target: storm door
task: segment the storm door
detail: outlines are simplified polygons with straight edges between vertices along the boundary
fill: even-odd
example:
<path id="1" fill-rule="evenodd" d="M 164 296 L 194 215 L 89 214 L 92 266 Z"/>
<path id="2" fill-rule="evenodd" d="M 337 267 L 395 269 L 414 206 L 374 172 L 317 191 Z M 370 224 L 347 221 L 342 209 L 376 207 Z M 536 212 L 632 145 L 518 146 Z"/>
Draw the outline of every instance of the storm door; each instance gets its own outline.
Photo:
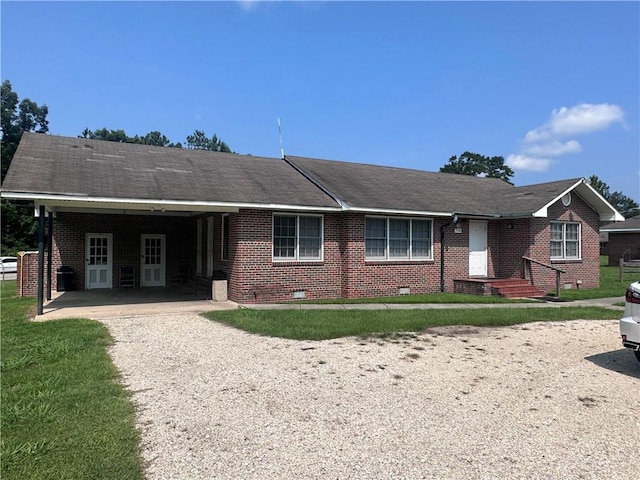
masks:
<path id="1" fill-rule="evenodd" d="M 166 255 L 165 250 L 165 234 L 141 235 L 141 274 L 140 283 L 141 287 L 165 286 L 165 273 L 166 269 L 165 262 Z"/>
<path id="2" fill-rule="evenodd" d="M 87 289 L 112 288 L 112 234 L 100 234 L 88 233 L 86 236 L 86 275 L 85 284 Z"/>

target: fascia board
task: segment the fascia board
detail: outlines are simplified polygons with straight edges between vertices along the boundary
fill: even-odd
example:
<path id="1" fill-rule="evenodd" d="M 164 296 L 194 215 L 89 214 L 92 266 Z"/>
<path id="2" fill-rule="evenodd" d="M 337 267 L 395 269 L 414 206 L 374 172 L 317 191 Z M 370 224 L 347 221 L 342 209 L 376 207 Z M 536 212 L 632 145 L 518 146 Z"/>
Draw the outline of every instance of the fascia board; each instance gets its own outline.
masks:
<path id="1" fill-rule="evenodd" d="M 162 210 L 160 209 L 179 211 L 208 211 L 217 210 L 234 212 L 241 208 L 279 210 L 338 212 L 343 211 L 339 206 L 331 207 L 278 204 L 265 204 L 238 202 L 210 202 L 155 199 L 118 198 L 100 197 L 83 197 L 72 195 L 58 195 L 18 192 L 2 192 L 2 198 L 32 200 L 39 205 L 44 205 L 48 207 L 76 207 L 101 208 L 100 204 L 108 209 L 114 207 L 119 209 L 126 208 L 134 210 Z"/>

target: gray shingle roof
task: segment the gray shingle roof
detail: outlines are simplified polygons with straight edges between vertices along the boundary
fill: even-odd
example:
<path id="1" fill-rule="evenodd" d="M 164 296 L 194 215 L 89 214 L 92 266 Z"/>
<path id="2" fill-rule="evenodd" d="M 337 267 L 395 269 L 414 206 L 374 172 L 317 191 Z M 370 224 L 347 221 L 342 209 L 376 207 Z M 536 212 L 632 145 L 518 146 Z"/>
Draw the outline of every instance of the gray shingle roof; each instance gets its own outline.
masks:
<path id="1" fill-rule="evenodd" d="M 39 193 L 102 198 L 155 200 L 298 205 L 314 207 L 339 207 L 335 201 L 293 169 L 284 160 L 253 156 L 102 141 L 37 134 L 25 133 L 2 186 L 4 191 Z"/>
<path id="2" fill-rule="evenodd" d="M 439 215 L 461 214 L 491 217 L 507 217 L 546 216 L 546 207 L 571 189 L 598 210 L 602 219 L 623 218 L 600 196 L 579 178 L 518 187 L 496 179 L 355 163 L 287 156 L 286 160 L 253 156 L 82 139 L 40 134 L 24 133 L 2 187 L 3 194 L 21 198 L 36 198 L 41 194 L 106 205 L 131 200 L 146 204 L 156 202 L 181 206 L 185 203 L 198 205 L 201 210 L 210 208 L 211 204 L 231 206 L 253 206 L 266 208 L 339 209 L 389 213 L 396 212 Z"/>
<path id="3" fill-rule="evenodd" d="M 354 209 L 391 210 L 447 213 L 452 212 L 486 216 L 527 216 L 540 209 L 581 179 L 574 179 L 521 187 L 515 187 L 499 179 L 412 170 L 399 168 L 287 156 L 288 159 Z"/>
<path id="4" fill-rule="evenodd" d="M 623 232 L 631 233 L 640 232 L 640 215 L 638 215 L 633 217 L 629 218 L 624 221 L 612 223 L 602 226 L 600 229 L 601 232 L 618 233 L 625 233 Z"/>

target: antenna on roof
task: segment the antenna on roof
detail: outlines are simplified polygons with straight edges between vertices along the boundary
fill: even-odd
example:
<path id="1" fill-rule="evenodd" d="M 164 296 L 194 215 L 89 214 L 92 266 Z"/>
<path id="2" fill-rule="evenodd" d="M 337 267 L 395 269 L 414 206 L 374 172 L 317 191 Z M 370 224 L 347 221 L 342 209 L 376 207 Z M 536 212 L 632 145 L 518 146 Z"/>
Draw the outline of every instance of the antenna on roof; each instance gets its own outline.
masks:
<path id="1" fill-rule="evenodd" d="M 277 120 L 279 133 L 280 146 L 281 154 L 281 158 L 284 159 L 285 157 L 285 155 L 283 145 L 282 133 L 280 119 L 278 116 Z"/>

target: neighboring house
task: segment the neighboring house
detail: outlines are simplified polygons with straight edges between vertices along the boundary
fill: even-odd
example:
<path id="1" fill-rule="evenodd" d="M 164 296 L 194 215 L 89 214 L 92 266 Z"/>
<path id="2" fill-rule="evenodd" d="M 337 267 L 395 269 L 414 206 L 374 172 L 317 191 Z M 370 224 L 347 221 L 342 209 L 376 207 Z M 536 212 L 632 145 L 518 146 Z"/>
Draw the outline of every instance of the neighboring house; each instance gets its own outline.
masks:
<path id="1" fill-rule="evenodd" d="M 496 179 L 288 156 L 281 159 L 110 142 L 24 133 L 3 186 L 2 197 L 33 200 L 37 211 L 52 215 L 52 270 L 64 265 L 75 271 L 78 289 L 119 288 L 124 274 L 130 282 L 133 268 L 136 287 L 168 287 L 170 278 L 178 276 L 228 279 L 228 299 L 238 302 L 272 302 L 298 298 L 319 299 L 368 297 L 441 291 L 479 291 L 487 278 L 522 279 L 526 274 L 541 293 L 554 290 L 556 269 L 562 270 L 561 281 L 566 288 L 580 283 L 584 289 L 599 286 L 599 224 L 623 218 L 582 178 L 517 187 Z"/>
<path id="2" fill-rule="evenodd" d="M 618 266 L 621 258 L 625 261 L 640 259 L 640 214 L 620 222 L 612 223 L 605 225 L 600 228 L 600 232 L 608 234 L 608 264 L 611 266 Z"/>

